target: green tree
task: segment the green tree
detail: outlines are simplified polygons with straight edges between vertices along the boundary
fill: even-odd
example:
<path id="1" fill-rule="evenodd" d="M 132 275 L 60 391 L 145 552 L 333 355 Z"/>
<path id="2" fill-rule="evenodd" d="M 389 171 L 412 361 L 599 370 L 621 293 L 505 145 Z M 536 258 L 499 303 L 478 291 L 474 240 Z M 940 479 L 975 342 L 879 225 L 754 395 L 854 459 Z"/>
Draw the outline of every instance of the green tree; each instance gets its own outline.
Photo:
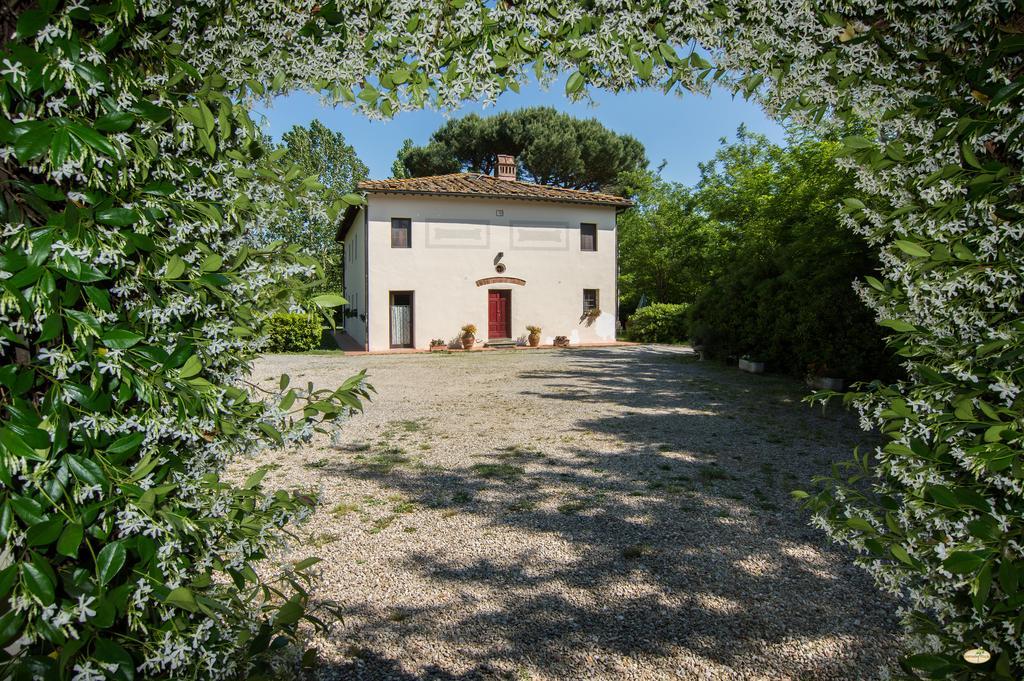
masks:
<path id="1" fill-rule="evenodd" d="M 434 132 L 426 145 L 401 149 L 395 163 L 395 176 L 426 176 L 464 171 L 493 174 L 498 153 L 516 155 L 521 178 L 542 184 L 595 191 L 622 192 L 617 183 L 620 173 L 642 169 L 648 164 L 643 145 L 633 137 L 613 132 L 595 119 L 578 119 L 549 107 L 531 107 L 487 117 L 472 114 L 448 121 Z"/>
<path id="2" fill-rule="evenodd" d="M 398 152 L 395 159 L 392 164 L 392 178 L 399 179 L 409 177 L 409 174 L 405 164 L 405 159 L 409 153 L 415 146 L 412 139 L 406 138 Z"/>
<path id="3" fill-rule="evenodd" d="M 622 188 L 637 204 L 618 218 L 618 230 L 620 301 L 624 312 L 633 311 L 643 295 L 651 302 L 672 303 L 692 303 L 715 277 L 732 244 L 728 228 L 702 213 L 693 191 L 684 185 L 667 181 L 651 171 L 635 171 L 621 175 Z"/>
<path id="4" fill-rule="evenodd" d="M 316 258 L 323 270 L 323 279 L 312 291 L 341 293 L 344 288 L 344 259 L 335 238 L 337 224 L 326 209 L 337 204 L 345 194 L 353 191 L 357 183 L 368 177 L 368 168 L 359 158 L 353 146 L 347 143 L 342 133 L 330 129 L 316 118 L 307 126 L 296 126 L 282 135 L 285 161 L 300 169 L 302 178 L 315 178 L 317 185 L 313 185 L 305 200 L 295 205 L 281 204 L 281 212 L 265 222 L 266 226 L 261 235 L 265 243 L 281 240 L 288 244 L 298 244 L 304 252 Z"/>

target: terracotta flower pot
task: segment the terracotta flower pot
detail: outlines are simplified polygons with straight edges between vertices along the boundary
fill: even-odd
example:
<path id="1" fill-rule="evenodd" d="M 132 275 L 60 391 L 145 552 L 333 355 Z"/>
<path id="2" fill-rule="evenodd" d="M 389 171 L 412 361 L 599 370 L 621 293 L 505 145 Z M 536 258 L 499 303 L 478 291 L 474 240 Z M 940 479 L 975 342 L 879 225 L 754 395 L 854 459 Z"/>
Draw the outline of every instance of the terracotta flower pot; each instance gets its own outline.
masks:
<path id="1" fill-rule="evenodd" d="M 474 346 L 475 342 L 475 337 L 471 335 L 461 337 L 462 349 L 469 350 Z"/>
<path id="2" fill-rule="evenodd" d="M 540 334 L 530 334 L 528 337 L 528 342 L 531 347 L 538 347 L 540 342 Z"/>

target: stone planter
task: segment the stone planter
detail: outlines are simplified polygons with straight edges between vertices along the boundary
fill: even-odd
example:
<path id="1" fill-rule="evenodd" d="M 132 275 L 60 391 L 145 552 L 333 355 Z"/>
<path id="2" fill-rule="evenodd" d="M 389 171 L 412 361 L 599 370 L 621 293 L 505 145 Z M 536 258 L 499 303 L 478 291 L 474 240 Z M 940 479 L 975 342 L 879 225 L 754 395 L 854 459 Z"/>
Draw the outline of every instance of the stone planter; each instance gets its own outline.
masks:
<path id="1" fill-rule="evenodd" d="M 475 337 L 470 335 L 471 336 L 463 336 L 461 339 L 462 346 L 464 350 L 468 350 L 474 347 L 475 341 Z"/>
<path id="2" fill-rule="evenodd" d="M 764 362 L 754 361 L 740 358 L 738 365 L 739 369 L 751 373 L 759 374 L 764 372 L 765 368 Z"/>
<path id="3" fill-rule="evenodd" d="M 538 347 L 540 342 L 540 334 L 530 334 L 527 339 L 530 347 Z"/>
<path id="4" fill-rule="evenodd" d="M 569 341 L 568 337 L 562 336 L 556 336 L 553 343 L 554 347 L 566 348 L 569 347 Z"/>
<path id="5" fill-rule="evenodd" d="M 815 377 L 812 382 L 812 386 L 820 390 L 843 391 L 845 382 L 842 378 L 827 377 Z"/>
<path id="6" fill-rule="evenodd" d="M 432 345 L 428 347 L 431 352 L 436 352 L 449 350 L 447 345 Z"/>

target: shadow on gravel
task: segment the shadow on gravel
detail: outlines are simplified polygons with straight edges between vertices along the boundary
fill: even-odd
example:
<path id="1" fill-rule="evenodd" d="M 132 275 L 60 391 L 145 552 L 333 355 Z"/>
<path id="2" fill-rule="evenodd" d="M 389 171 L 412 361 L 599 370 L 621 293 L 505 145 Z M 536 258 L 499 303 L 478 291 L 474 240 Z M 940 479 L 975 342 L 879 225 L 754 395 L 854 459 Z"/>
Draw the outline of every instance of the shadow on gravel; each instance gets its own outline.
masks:
<path id="1" fill-rule="evenodd" d="M 572 351 L 559 371 L 528 371 L 521 375 L 534 385 L 523 394 L 551 402 L 583 402 L 593 405 L 593 416 L 578 422 L 578 431 L 616 438 L 627 447 L 614 453 L 570 443 L 568 453 L 553 458 L 537 452 L 495 452 L 492 460 L 525 469 L 523 474 L 503 479 L 485 479 L 468 468 L 444 470 L 401 468 L 387 473 L 387 484 L 420 505 L 479 516 L 495 527 L 511 527 L 527 534 L 552 534 L 569 541 L 580 559 L 553 565 L 536 556 L 512 565 L 485 560 L 453 566 L 437 553 L 407 556 L 404 567 L 447 589 L 484 588 L 497 606 L 461 619 L 456 627 L 436 625 L 431 611 L 410 612 L 397 622 L 369 613 L 363 631 L 388 628 L 399 640 L 409 632 L 451 642 L 478 667 L 468 674 L 452 675 L 439 668 L 413 678 L 375 651 L 362 651 L 349 663 L 325 672 L 352 679 L 506 679 L 489 665 L 495 660 L 516 661 L 556 678 L 582 678 L 581 663 L 593 674 L 616 676 L 616 668 L 602 666 L 602 653 L 612 652 L 642 662 L 679 654 L 710 660 L 763 677 L 860 678 L 888 660 L 893 639 L 892 604 L 879 595 L 864 573 L 814 529 L 789 494 L 870 437 L 857 429 L 850 415 L 836 410 L 828 415 L 799 404 L 801 387 L 784 378 L 745 375 L 680 354 L 636 350 L 632 352 Z M 371 477 L 375 472 L 351 467 L 329 474 Z"/>

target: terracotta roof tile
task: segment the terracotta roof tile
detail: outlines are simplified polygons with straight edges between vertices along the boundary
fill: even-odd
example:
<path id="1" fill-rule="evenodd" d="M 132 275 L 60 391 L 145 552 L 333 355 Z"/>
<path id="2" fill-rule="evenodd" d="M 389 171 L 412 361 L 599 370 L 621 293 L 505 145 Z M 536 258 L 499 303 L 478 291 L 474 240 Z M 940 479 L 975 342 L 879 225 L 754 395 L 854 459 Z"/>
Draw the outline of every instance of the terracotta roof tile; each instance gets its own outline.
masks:
<path id="1" fill-rule="evenodd" d="M 432 195 L 467 196 L 480 196 L 498 198 L 562 202 L 628 207 L 634 204 L 621 196 L 542 185 L 520 181 L 500 179 L 493 176 L 473 173 L 457 173 L 453 174 L 402 179 L 361 181 L 358 185 L 359 190 L 371 192 Z"/>

